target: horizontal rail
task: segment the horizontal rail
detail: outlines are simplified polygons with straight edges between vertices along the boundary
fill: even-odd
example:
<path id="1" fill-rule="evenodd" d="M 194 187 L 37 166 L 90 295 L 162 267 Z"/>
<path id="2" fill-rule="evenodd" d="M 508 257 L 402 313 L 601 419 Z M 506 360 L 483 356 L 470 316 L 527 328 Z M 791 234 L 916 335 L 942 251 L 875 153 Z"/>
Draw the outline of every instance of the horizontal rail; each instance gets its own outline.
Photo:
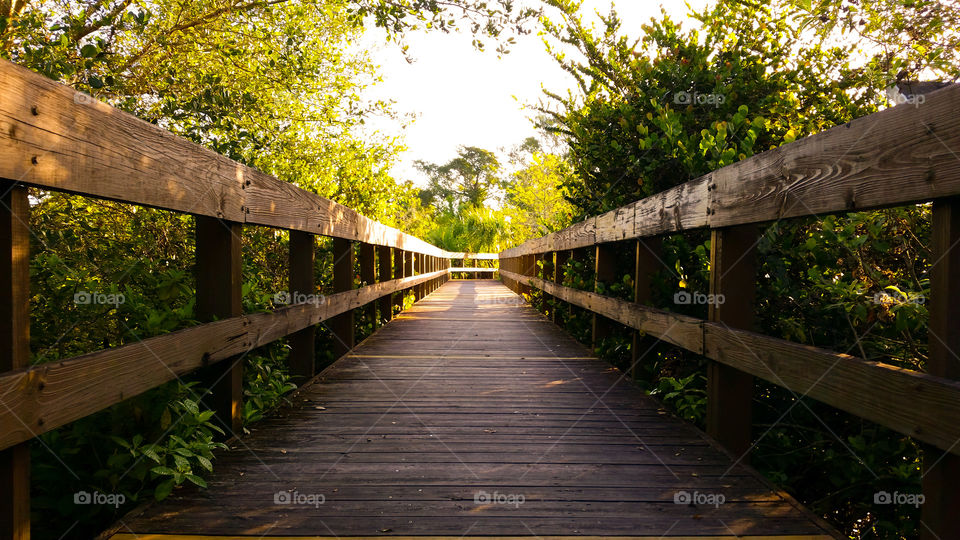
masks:
<path id="1" fill-rule="evenodd" d="M 227 220 L 240 223 L 287 229 L 387 246 L 449 259 L 447 252 L 424 241 L 363 216 L 352 209 L 241 164 L 22 67 L 0 59 L 0 176 L 31 186 Z"/>
<path id="2" fill-rule="evenodd" d="M 269 312 L 250 314 L 195 326 L 131 344 L 0 374 L 0 439 L 0 449 L 22 442 L 154 388 L 199 368 L 249 351 L 340 314 L 367 304 L 383 296 L 409 288 L 447 274 L 447 269 L 383 282 L 326 296 L 319 303 L 294 305 Z"/>
<path id="3" fill-rule="evenodd" d="M 920 107 L 904 104 L 854 120 L 848 123 L 756 155 L 670 189 L 501 252 L 503 258 L 585 247 L 600 243 L 619 241 L 700 228 L 715 228 L 777 220 L 787 218 L 848 212 L 924 202 L 938 198 L 960 194 L 960 161 L 956 157 L 960 142 L 960 123 L 956 120 L 960 105 L 960 83 L 926 94 L 926 102 Z"/>
<path id="4" fill-rule="evenodd" d="M 553 296 L 655 337 L 786 388 L 799 396 L 806 396 L 956 454 L 960 453 L 960 382 L 791 342 L 751 332 L 729 328 L 722 324 L 656 309 L 632 302 L 566 287 L 549 281 L 501 269 L 502 277 L 538 288 Z"/>

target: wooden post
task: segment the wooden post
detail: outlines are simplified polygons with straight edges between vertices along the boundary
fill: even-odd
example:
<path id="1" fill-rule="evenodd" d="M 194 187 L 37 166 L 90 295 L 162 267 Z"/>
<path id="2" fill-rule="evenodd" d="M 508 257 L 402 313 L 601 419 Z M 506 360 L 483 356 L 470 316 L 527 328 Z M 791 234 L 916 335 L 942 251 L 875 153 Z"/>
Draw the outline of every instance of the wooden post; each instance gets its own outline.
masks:
<path id="1" fill-rule="evenodd" d="M 709 305 L 709 320 L 737 329 L 752 329 L 754 317 L 755 277 L 755 248 L 759 232 L 755 224 L 711 230 L 710 294 L 715 298 L 723 297 L 722 304 L 718 301 Z M 710 435 L 736 456 L 746 459 L 751 443 L 751 405 L 754 381 L 751 375 L 711 360 L 708 366 L 707 405 L 707 430 Z"/>
<path id="2" fill-rule="evenodd" d="M 422 265 L 423 255 L 419 253 L 412 253 L 413 261 L 413 275 L 417 275 L 422 274 Z M 422 295 L 423 285 L 419 284 L 414 286 L 414 301 L 417 302 L 422 298 L 423 294 Z"/>
<path id="3" fill-rule="evenodd" d="M 658 258 L 661 248 L 661 237 L 639 238 L 635 244 L 634 301 L 639 304 L 647 304 L 651 299 L 653 274 L 659 269 L 660 263 Z M 637 374 L 637 365 L 643 360 L 643 356 L 654 347 L 657 340 L 649 336 L 642 335 L 639 331 L 633 330 L 632 337 L 630 376 L 636 380 Z"/>
<path id="4" fill-rule="evenodd" d="M 397 248 L 393 248 L 393 275 L 395 279 L 405 277 L 405 264 L 406 256 L 404 250 Z M 402 311 L 403 307 L 403 303 L 404 291 L 401 290 L 393 294 L 393 304 L 398 312 Z"/>
<path id="5" fill-rule="evenodd" d="M 609 284 L 616 280 L 615 259 L 614 252 L 610 244 L 597 244 L 595 247 L 595 254 L 594 283 L 593 292 L 599 293 L 601 282 Z M 596 350 L 602 340 L 610 335 L 613 327 L 613 321 L 601 315 L 593 314 L 592 319 L 592 347 Z"/>
<path id="6" fill-rule="evenodd" d="M 960 282 L 956 281 L 960 273 L 960 197 L 934 200 L 932 212 L 930 288 L 929 311 L 929 355 L 925 371 L 929 374 L 952 379 L 960 379 L 960 333 L 956 330 L 960 318 Z M 921 539 L 926 540 L 960 538 L 960 457 L 955 454 L 925 445 L 923 453 L 923 465 L 922 486 L 925 497 L 921 517 Z"/>
<path id="7" fill-rule="evenodd" d="M 315 247 L 315 236 L 305 232 L 291 230 L 289 246 L 289 293 L 293 301 L 298 295 L 316 295 L 314 275 Z M 315 325 L 291 334 L 288 338 L 288 342 L 291 348 L 288 359 L 290 374 L 298 384 L 313 377 L 315 373 Z"/>
<path id="8" fill-rule="evenodd" d="M 30 362 L 29 311 L 29 209 L 27 187 L 0 179 L 0 373 L 29 366 Z M 30 540 L 30 442 L 24 442 L 0 451 L 0 540 Z"/>
<path id="9" fill-rule="evenodd" d="M 569 251 L 563 250 L 554 252 L 554 259 L 553 268 L 554 272 L 552 280 L 558 285 L 562 285 L 564 277 L 564 270 L 570 255 Z M 552 315 L 552 321 L 557 324 L 559 319 L 556 313 L 560 310 L 556 307 Z M 556 299 L 556 303 L 560 303 L 560 299 Z"/>
<path id="10" fill-rule="evenodd" d="M 392 272 L 391 247 L 387 246 L 378 246 L 377 251 L 377 261 L 379 278 L 379 282 L 386 282 L 393 279 Z M 390 295 L 385 295 L 379 299 L 378 303 L 379 313 L 379 321 L 384 324 L 392 319 L 392 300 Z"/>
<path id="11" fill-rule="evenodd" d="M 352 242 L 346 239 L 334 238 L 333 246 L 334 268 L 334 292 L 342 292 L 354 289 L 354 252 Z M 339 358 L 351 350 L 355 344 L 354 310 L 350 310 L 330 319 L 330 326 L 334 338 L 333 349 L 335 358 Z"/>
<path id="12" fill-rule="evenodd" d="M 541 279 L 549 281 L 553 279 L 554 272 L 553 267 L 553 252 L 545 252 L 540 255 L 542 266 L 542 272 Z M 543 294 L 543 304 L 548 316 L 552 317 L 555 307 L 556 299 L 545 292 Z"/>
<path id="13" fill-rule="evenodd" d="M 414 253 L 409 251 L 405 253 L 406 257 L 404 263 L 404 277 L 410 277 L 414 275 L 414 269 L 415 257 Z M 407 295 L 408 290 L 403 291 L 404 297 Z M 415 292 L 415 286 L 414 288 L 414 294 Z"/>
<path id="14" fill-rule="evenodd" d="M 196 232 L 196 312 L 198 320 L 206 322 L 240 316 L 242 312 L 242 299 L 241 224 L 204 216 L 195 216 Z M 229 437 L 240 432 L 242 427 L 243 356 L 228 358 L 206 369 L 202 375 L 209 392 L 203 399 Z"/>
<path id="15" fill-rule="evenodd" d="M 375 254 L 376 250 L 374 245 L 364 242 L 360 242 L 360 278 L 362 283 L 366 285 L 373 285 L 376 281 L 376 267 Z M 365 315 L 365 319 L 371 321 L 373 328 L 377 328 L 376 306 L 376 302 L 371 302 L 362 308 Z"/>

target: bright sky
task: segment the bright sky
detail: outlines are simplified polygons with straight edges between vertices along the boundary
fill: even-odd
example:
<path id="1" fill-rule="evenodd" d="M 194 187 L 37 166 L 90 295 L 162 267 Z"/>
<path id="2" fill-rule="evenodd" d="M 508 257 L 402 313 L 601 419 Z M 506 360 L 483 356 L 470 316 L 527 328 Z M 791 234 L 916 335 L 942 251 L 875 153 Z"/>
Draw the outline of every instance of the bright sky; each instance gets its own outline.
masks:
<path id="1" fill-rule="evenodd" d="M 370 99 L 393 99 L 398 114 L 416 114 L 416 120 L 403 130 L 405 143 L 408 148 L 392 171 L 398 181 L 413 180 L 419 184 L 426 182 L 412 165 L 417 160 L 444 163 L 455 157 L 458 145 L 477 146 L 491 150 L 512 146 L 535 134 L 529 119 L 535 112 L 523 107 L 541 100 L 541 84 L 548 89 L 563 93 L 575 83 L 547 54 L 541 38 L 535 34 L 519 37 L 508 55 L 498 60 L 494 47 L 487 41 L 488 52 L 479 52 L 471 46 L 471 35 L 430 32 L 408 34 L 409 54 L 416 59 L 414 63 L 408 63 L 397 45 L 383 43 L 382 34 L 371 32 L 362 45 L 370 49 L 376 62 L 381 65 L 383 82 L 367 94 Z M 641 34 L 640 26 L 661 13 L 659 2 L 643 0 L 622 0 L 616 7 L 628 36 L 637 37 Z M 683 2 L 667 0 L 663 4 L 667 12 L 677 20 L 684 20 L 687 8 Z M 608 12 L 612 0 L 584 0 L 584 13 Z M 373 123 L 372 127 L 388 134 L 398 133 L 399 123 L 381 120 Z M 689 0 L 690 5 L 699 10 L 708 0 Z"/>

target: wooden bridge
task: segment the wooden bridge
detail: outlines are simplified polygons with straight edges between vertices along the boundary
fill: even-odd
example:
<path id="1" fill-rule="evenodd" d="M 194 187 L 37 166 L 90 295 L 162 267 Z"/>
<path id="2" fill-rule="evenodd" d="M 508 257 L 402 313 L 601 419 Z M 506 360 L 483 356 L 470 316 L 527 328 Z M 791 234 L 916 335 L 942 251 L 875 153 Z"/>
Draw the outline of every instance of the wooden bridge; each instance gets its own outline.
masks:
<path id="1" fill-rule="evenodd" d="M 219 455 L 207 490 L 178 489 L 167 501 L 140 506 L 103 535 L 106 539 L 159 538 L 541 537 L 833 538 L 838 534 L 745 465 L 752 441 L 750 404 L 754 376 L 918 439 L 925 444 L 923 530 L 927 538 L 959 538 L 960 366 L 960 286 L 951 278 L 960 268 L 960 177 L 960 86 L 934 92 L 921 107 L 899 106 L 755 156 L 657 195 L 495 255 L 453 254 L 361 216 L 354 211 L 224 158 L 14 65 L 0 61 L 0 345 L 0 540 L 29 538 L 30 440 L 201 368 L 221 370 L 210 404 L 225 427 L 240 433 L 243 354 L 286 337 L 292 374 L 309 381 L 293 396 L 294 405 L 253 426 L 253 435 L 230 439 L 232 450 Z M 924 374 L 781 340 L 752 332 L 757 223 L 933 201 L 929 360 Z M 196 222 L 197 315 L 205 324 L 53 363 L 29 365 L 29 187 L 68 192 L 191 214 Z M 669 414 L 620 372 L 597 359 L 522 300 L 534 291 L 593 312 L 595 340 L 616 323 L 636 330 L 636 339 L 660 339 L 709 358 L 707 435 Z M 334 291 L 321 302 L 296 304 L 264 313 L 244 314 L 240 300 L 240 239 L 245 226 L 289 230 L 289 292 L 315 294 L 314 257 L 316 235 L 334 237 Z M 728 299 L 702 320 L 647 306 L 659 237 L 695 228 L 711 230 L 711 291 Z M 614 274 L 612 254 L 624 249 L 635 255 L 633 302 L 563 286 L 559 270 L 569 258 L 593 261 L 597 285 Z M 317 375 L 313 331 L 322 322 L 333 330 L 340 359 Z M 354 312 L 368 309 L 389 321 L 358 346 L 354 341 Z M 499 280 L 450 280 L 451 276 L 488 271 L 493 258 Z M 393 317 L 411 291 L 417 303 Z M 355 251 L 363 285 L 355 283 Z"/>

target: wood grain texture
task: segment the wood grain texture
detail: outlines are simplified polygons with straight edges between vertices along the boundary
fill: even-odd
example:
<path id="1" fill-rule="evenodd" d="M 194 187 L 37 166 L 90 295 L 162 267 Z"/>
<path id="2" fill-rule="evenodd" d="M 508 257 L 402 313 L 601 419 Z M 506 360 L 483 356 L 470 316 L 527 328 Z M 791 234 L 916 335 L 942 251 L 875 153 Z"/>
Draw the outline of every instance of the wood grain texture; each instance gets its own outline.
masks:
<path id="1" fill-rule="evenodd" d="M 295 395 L 292 405 L 259 425 L 234 450 L 218 455 L 208 490 L 180 489 L 162 503 L 152 503 L 123 519 L 123 533 L 142 535 L 300 536 L 320 533 L 333 537 L 399 535 L 436 536 L 618 535 L 665 537 L 793 534 L 832 539 L 832 532 L 797 507 L 795 502 L 768 487 L 757 473 L 732 461 L 698 430 L 670 415 L 618 372 L 596 358 L 499 283 L 489 280 L 448 282 L 382 328 Z M 674 497 L 679 491 L 725 494 L 726 502 L 721 506 L 675 504 Z M 323 494 L 323 505 L 275 504 L 276 494 Z M 524 496 L 522 505 L 490 504 L 476 498 L 484 493 Z"/>
<path id="2" fill-rule="evenodd" d="M 30 241 L 29 220 L 30 208 L 26 186 L 0 179 L 0 372 L 28 367 L 30 363 L 30 316 L 29 312 L 30 286 Z M 0 449 L 0 540 L 30 540 L 30 510 L 31 502 L 30 479 L 31 474 L 30 445 L 25 442 L 9 448 Z"/>
<path id="3" fill-rule="evenodd" d="M 246 352 L 370 302 L 381 296 L 402 290 L 435 276 L 422 275 L 390 281 L 327 296 L 321 304 L 299 304 L 264 313 L 251 314 L 208 323 L 134 343 L 56 362 L 47 363 L 0 374 L 0 448 L 19 443 L 120 402 L 199 368 Z"/>
<path id="4" fill-rule="evenodd" d="M 861 360 L 851 356 L 774 338 L 644 306 L 614 298 L 560 286 L 550 282 L 501 270 L 504 277 L 525 282 L 567 302 L 595 312 L 736 369 L 764 379 L 811 398 L 918 439 L 960 456 L 960 445 L 955 444 L 960 438 L 960 382 L 881 363 Z"/>
<path id="5" fill-rule="evenodd" d="M 697 228 L 742 225 L 803 216 L 832 214 L 916 203 L 960 194 L 960 160 L 955 159 L 960 143 L 960 85 L 952 85 L 926 95 L 926 101 L 918 106 L 903 104 L 850 122 L 751 157 L 657 194 L 505 251 L 506 257 L 591 246 L 595 244 L 658 235 Z"/>
<path id="6" fill-rule="evenodd" d="M 0 178 L 16 179 L 33 186 L 256 225 L 288 229 L 405 249 L 445 257 L 447 252 L 400 231 L 359 215 L 356 211 L 231 160 L 90 97 L 2 59 L 0 62 L 0 150 Z"/>
<path id="7" fill-rule="evenodd" d="M 657 338 L 698 353 L 702 353 L 703 337 L 701 326 L 704 321 L 696 318 L 664 311 L 634 303 L 585 291 L 565 287 L 552 282 L 500 270 L 504 276 L 538 288 L 568 303 L 581 307 L 635 329 L 641 330 Z"/>

